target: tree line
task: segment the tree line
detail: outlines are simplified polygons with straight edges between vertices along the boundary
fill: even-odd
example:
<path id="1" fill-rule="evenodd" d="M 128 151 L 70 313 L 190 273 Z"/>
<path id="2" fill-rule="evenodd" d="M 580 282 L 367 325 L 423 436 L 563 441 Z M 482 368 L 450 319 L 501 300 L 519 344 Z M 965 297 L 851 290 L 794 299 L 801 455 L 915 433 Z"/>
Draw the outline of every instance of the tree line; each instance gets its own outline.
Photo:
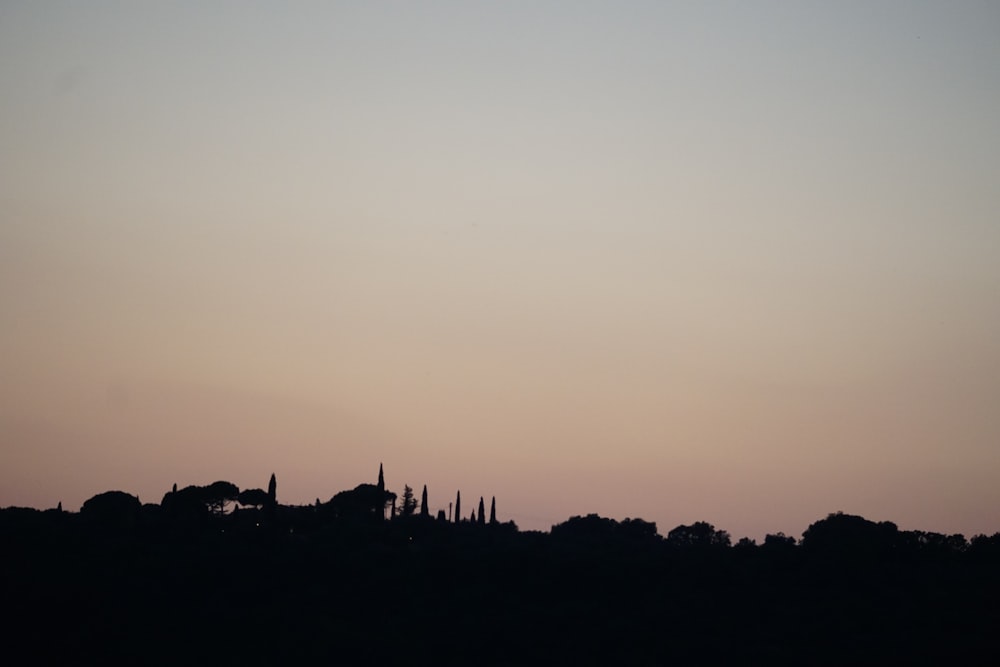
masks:
<path id="1" fill-rule="evenodd" d="M 419 495 L 406 484 L 399 496 L 388 489 L 381 470 L 378 478 L 309 505 L 282 505 L 273 474 L 266 488 L 241 489 L 229 482 L 169 489 L 159 503 L 141 503 L 135 495 L 113 490 L 89 498 L 77 512 L 7 508 L 0 511 L 0 589 L 7 612 L 0 655 L 29 656 L 37 664 L 362 664 L 391 661 L 416 665 L 615 664 L 996 664 L 995 628 L 1000 626 L 1000 533 L 971 537 L 901 529 L 893 523 L 837 512 L 814 521 L 799 538 L 775 533 L 756 543 L 699 520 L 660 532 L 655 523 L 638 518 L 618 520 L 593 514 L 569 517 L 546 532 L 520 530 L 514 522 L 498 519 L 496 499 L 480 498 L 466 515 L 458 492 L 449 513 L 430 511 L 426 485 Z"/>
<path id="2" fill-rule="evenodd" d="M 80 519 L 82 527 L 121 529 L 173 525 L 213 529 L 222 525 L 284 530 L 305 535 L 328 524 L 346 526 L 397 521 L 412 527 L 414 521 L 500 527 L 496 512 L 496 497 L 491 498 L 488 519 L 484 496 L 466 519 L 461 514 L 461 491 L 457 491 L 452 511 L 439 510 L 432 518 L 429 506 L 427 488 L 424 484 L 419 502 L 408 484 L 399 497 L 385 486 L 384 469 L 380 464 L 377 483 L 359 483 L 355 488 L 338 492 L 325 502 L 317 498 L 313 505 L 299 506 L 278 504 L 276 475 L 271 474 L 267 487 L 241 489 L 229 481 L 217 481 L 206 486 L 191 485 L 178 489 L 176 483 L 158 504 L 142 504 L 137 496 L 116 490 L 99 493 L 84 502 L 78 514 L 63 511 L 61 504 L 54 510 L 44 511 L 13 507 L 0 510 L 2 525 L 9 527 L 23 521 L 59 514 Z M 777 552 L 800 547 L 810 552 L 875 557 L 917 553 L 950 554 L 1000 552 L 1000 533 L 975 535 L 968 541 L 963 534 L 946 534 L 917 530 L 901 530 L 890 521 L 874 522 L 859 516 L 836 512 L 810 525 L 799 539 L 781 533 L 767 534 L 761 543 L 744 536 L 734 543 L 729 533 L 705 521 L 679 525 L 661 536 L 655 523 L 632 517 L 621 521 L 593 514 L 572 517 L 551 527 L 550 539 L 590 545 L 666 546 L 675 548 L 751 550 L 757 548 Z M 508 534 L 520 533 L 514 521 L 502 524 Z"/>

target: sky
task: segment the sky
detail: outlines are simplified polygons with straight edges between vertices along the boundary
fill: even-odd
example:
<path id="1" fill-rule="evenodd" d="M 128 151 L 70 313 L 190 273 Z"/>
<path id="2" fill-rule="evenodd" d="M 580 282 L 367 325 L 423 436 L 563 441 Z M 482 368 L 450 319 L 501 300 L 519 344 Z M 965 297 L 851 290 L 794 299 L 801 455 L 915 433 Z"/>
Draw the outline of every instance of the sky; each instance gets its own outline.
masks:
<path id="1" fill-rule="evenodd" d="M 971 535 L 1000 532 L 1000 5 L 990 2 L 212 2 L 135 3 L 97 1 L 0 3 L 0 505 L 77 508 L 95 493 L 117 488 L 156 503 L 169 488 L 226 479 L 243 488 L 264 487 L 274 471 L 281 503 L 310 503 L 375 478 L 381 462 L 390 490 L 427 485 L 432 510 L 446 507 L 460 489 L 467 508 L 496 495 L 498 518 L 538 531 L 582 513 L 655 521 L 661 533 L 702 519 L 737 536 L 795 535 L 830 512 L 843 511 L 916 529 Z"/>

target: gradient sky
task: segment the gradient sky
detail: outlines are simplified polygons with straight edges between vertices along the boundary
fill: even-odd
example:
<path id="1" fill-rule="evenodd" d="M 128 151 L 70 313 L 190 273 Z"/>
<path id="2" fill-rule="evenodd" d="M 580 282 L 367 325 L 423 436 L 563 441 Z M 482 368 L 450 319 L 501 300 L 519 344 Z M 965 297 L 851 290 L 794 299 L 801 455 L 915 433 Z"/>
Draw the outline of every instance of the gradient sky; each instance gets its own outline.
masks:
<path id="1" fill-rule="evenodd" d="M 781 531 L 797 536 L 812 522 L 837 509 L 918 529 L 971 534 L 1000 532 L 1000 9 L 994 2 L 731 2 L 117 3 L 0 3 L 0 504 L 74 509 L 95 493 L 119 488 L 156 503 L 170 487 L 226 479 L 242 487 L 264 486 L 275 471 L 282 503 L 306 503 L 374 479 L 381 461 L 391 490 L 428 485 L 434 510 L 462 491 L 467 507 L 496 494 L 499 518 L 536 530 L 586 512 L 656 521 L 661 531 L 703 519 L 738 536 Z"/>

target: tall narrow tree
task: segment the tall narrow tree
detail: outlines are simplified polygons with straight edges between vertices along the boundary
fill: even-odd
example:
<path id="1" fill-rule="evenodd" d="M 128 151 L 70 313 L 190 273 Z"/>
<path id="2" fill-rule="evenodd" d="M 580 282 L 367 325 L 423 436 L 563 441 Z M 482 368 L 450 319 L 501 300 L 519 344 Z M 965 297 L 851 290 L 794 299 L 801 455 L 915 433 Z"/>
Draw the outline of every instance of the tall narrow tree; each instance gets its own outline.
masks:
<path id="1" fill-rule="evenodd" d="M 494 525 L 497 523 L 496 516 L 496 509 L 495 496 L 491 499 L 490 517 L 489 521 L 490 525 Z"/>
<path id="2" fill-rule="evenodd" d="M 384 480 L 383 467 L 382 463 L 380 463 L 377 486 L 379 491 L 384 493 L 385 489 L 385 484 Z"/>
<path id="3" fill-rule="evenodd" d="M 478 521 L 480 526 L 485 526 L 485 512 L 484 499 L 485 498 L 481 497 L 479 502 L 478 515 Z"/>
<path id="4" fill-rule="evenodd" d="M 416 511 L 417 502 L 414 496 L 412 488 L 407 485 L 404 485 L 404 489 L 400 511 L 401 516 L 411 516 Z M 395 506 L 395 500 L 394 502 L 394 508 Z"/>
<path id="5" fill-rule="evenodd" d="M 421 502 L 421 510 L 420 512 L 421 516 L 429 517 L 427 485 L 424 485 L 422 493 Z"/>
<path id="6" fill-rule="evenodd" d="M 276 504 L 276 478 L 273 472 L 269 480 L 268 489 L 268 496 L 271 504 Z"/>
<path id="7" fill-rule="evenodd" d="M 460 489 L 457 493 L 455 505 L 454 518 L 456 524 L 461 521 L 461 510 Z"/>

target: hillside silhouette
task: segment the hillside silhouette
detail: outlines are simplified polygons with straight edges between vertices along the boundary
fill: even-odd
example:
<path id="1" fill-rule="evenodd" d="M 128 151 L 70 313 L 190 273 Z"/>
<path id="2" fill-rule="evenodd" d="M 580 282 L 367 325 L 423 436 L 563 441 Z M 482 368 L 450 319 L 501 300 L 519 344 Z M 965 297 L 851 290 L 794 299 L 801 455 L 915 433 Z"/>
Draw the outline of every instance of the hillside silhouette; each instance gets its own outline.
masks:
<path id="1" fill-rule="evenodd" d="M 1000 625 L 1000 533 L 973 537 L 901 530 L 894 524 L 836 512 L 811 524 L 799 539 L 778 532 L 757 543 L 699 521 L 660 533 L 654 523 L 637 518 L 620 521 L 596 515 L 574 516 L 544 532 L 520 531 L 513 522 L 500 520 L 496 498 L 479 497 L 465 517 L 458 490 L 449 513 L 430 514 L 426 485 L 418 497 L 408 484 L 399 494 L 388 489 L 381 465 L 378 478 L 305 506 L 282 505 L 274 474 L 265 488 L 241 489 L 228 481 L 170 489 L 156 505 L 119 490 L 90 497 L 77 512 L 7 507 L 0 512 L 0 590 L 3 594 L 5 664 L 268 665 L 303 664 L 519 665 L 878 664 L 998 664 L 996 633 Z"/>

